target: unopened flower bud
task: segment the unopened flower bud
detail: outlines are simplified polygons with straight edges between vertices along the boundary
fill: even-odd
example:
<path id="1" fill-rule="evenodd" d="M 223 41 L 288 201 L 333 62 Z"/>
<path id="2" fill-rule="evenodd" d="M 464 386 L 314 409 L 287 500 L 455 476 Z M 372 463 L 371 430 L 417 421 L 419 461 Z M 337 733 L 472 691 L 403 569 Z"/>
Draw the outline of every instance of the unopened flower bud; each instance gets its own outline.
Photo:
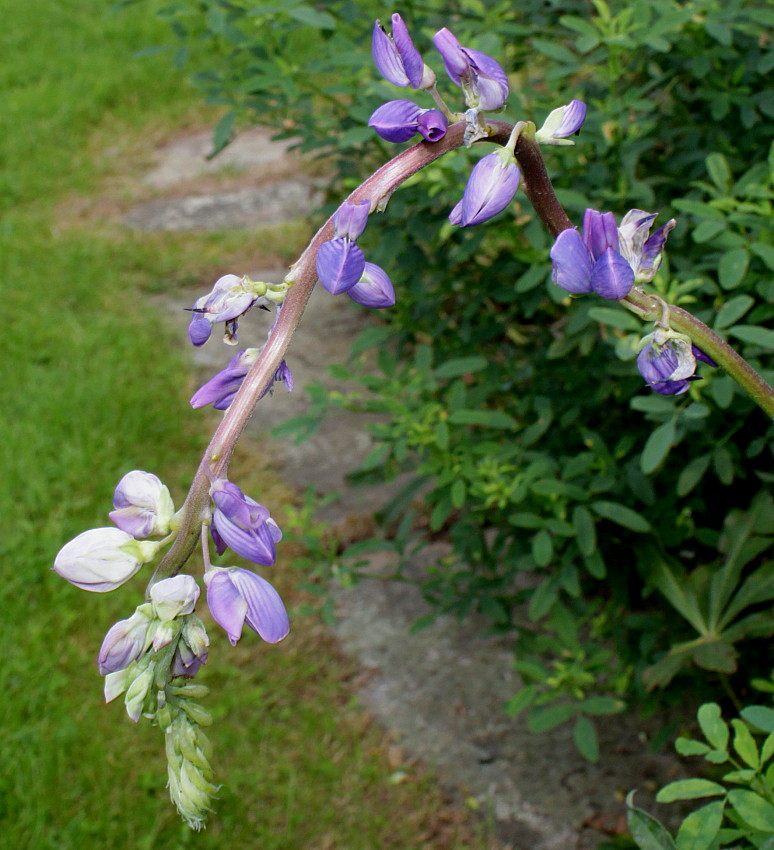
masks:
<path id="1" fill-rule="evenodd" d="M 498 109 L 503 106 L 508 96 L 509 88 L 507 76 L 501 66 L 491 57 L 474 49 L 463 47 L 456 38 L 446 27 L 435 34 L 433 41 L 436 47 L 441 54 L 446 71 L 453 83 L 462 87 L 469 107 L 490 111 Z"/>
<path id="2" fill-rule="evenodd" d="M 146 603 L 139 606 L 130 618 L 115 623 L 107 633 L 101 647 L 98 658 L 98 666 L 100 674 L 104 676 L 124 669 L 131 663 L 136 660 L 149 648 L 149 627 L 153 620 L 153 610 L 150 604 Z"/>
<path id="3" fill-rule="evenodd" d="M 128 715 L 134 722 L 138 722 L 143 712 L 144 703 L 152 685 L 155 671 L 155 663 L 150 663 L 131 683 L 126 691 L 125 700 L 126 710 Z"/>
<path id="4" fill-rule="evenodd" d="M 160 545 L 149 541 L 136 541 L 130 534 L 120 529 L 110 527 L 86 530 L 64 546 L 56 557 L 53 570 L 74 585 L 95 592 L 108 592 L 120 586 L 134 576 L 143 564 L 154 557 Z"/>
<path id="5" fill-rule="evenodd" d="M 192 613 L 201 591 L 194 578 L 189 575 L 180 574 L 157 582 L 152 586 L 150 592 L 151 602 L 156 615 L 159 619 L 165 622 L 170 621 L 177 617 Z"/>
<path id="6" fill-rule="evenodd" d="M 152 473 L 134 470 L 123 477 L 116 488 L 113 499 L 115 510 L 109 513 L 110 519 L 121 529 L 137 539 L 143 539 L 155 534 L 165 535 L 169 530 L 169 524 L 175 510 L 168 488 Z"/>
<path id="7" fill-rule="evenodd" d="M 535 138 L 540 144 L 551 145 L 573 145 L 575 142 L 565 137 L 578 134 L 584 122 L 586 115 L 586 106 L 584 102 L 579 100 L 573 100 L 568 104 L 553 110 L 546 119 L 543 125 L 535 134 Z"/>
<path id="8" fill-rule="evenodd" d="M 347 295 L 358 303 L 366 307 L 378 309 L 394 306 L 396 298 L 393 286 L 386 272 L 375 264 L 366 261 L 364 271 L 360 281 L 347 291 Z"/>
<path id="9" fill-rule="evenodd" d="M 518 189 L 521 178 L 521 174 L 512 152 L 506 148 L 501 149 L 485 156 L 478 162 L 471 173 L 461 203 L 452 210 L 450 221 L 463 227 L 475 225 L 488 220 L 503 210 L 510 204 Z"/>
<path id="10" fill-rule="evenodd" d="M 407 28 L 400 15 L 396 13 L 392 15 L 392 35 L 388 35 L 378 19 L 374 27 L 372 43 L 373 59 L 378 70 L 386 80 L 399 87 L 410 87 L 417 89 L 423 85 L 424 65 L 421 55 L 414 45 Z"/>

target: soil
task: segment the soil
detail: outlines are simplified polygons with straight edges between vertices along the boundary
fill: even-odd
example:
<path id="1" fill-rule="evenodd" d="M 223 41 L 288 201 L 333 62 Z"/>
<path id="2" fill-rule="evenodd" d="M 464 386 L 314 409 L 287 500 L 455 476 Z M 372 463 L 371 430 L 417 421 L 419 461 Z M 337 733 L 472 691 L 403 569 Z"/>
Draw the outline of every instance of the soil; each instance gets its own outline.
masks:
<path id="1" fill-rule="evenodd" d="M 427 763 L 462 807 L 479 813 L 492 824 L 501 847 L 516 850 L 586 850 L 625 830 L 624 797 L 629 790 L 639 789 L 638 804 L 651 809 L 654 789 L 682 774 L 679 762 L 669 755 L 652 753 L 647 741 L 660 725 L 620 716 L 600 724 L 602 758 L 598 764 L 587 763 L 576 751 L 569 727 L 538 735 L 528 732 L 524 718 L 509 719 L 503 706 L 520 685 L 513 667 L 514 636 L 487 637 L 484 624 L 473 619 L 461 623 L 445 615 L 415 634 L 410 626 L 429 610 L 414 585 L 380 580 L 392 567 L 387 554 L 373 555 L 367 569 L 373 576 L 348 589 L 334 588 L 338 619 L 335 632 L 345 650 L 356 659 L 364 674 L 355 678 L 363 704 L 393 733 L 407 759 Z M 210 147 L 210 132 L 189 134 L 157 150 L 156 163 L 143 179 L 148 194 L 125 215 L 125 226 L 150 230 L 245 230 L 246 238 L 260 225 L 301 217 L 318 198 L 319 187 L 282 143 L 274 143 L 264 131 L 247 132 L 213 161 L 205 159 Z M 389 487 L 351 488 L 345 479 L 371 447 L 362 416 L 342 412 L 328 419 L 314 436 L 299 445 L 288 442 L 272 444 L 271 451 L 285 481 L 303 491 L 311 483 L 321 496 L 338 492 L 340 498 L 321 509 L 320 516 L 345 535 L 352 526 L 370 528 L 371 514 L 389 498 Z M 322 290 L 315 292 L 287 359 L 297 384 L 291 395 L 281 387 L 259 404 L 246 438 L 265 441 L 271 427 L 307 409 L 305 386 L 316 379 L 335 387 L 324 366 L 346 361 L 352 339 L 367 320 L 367 311 L 344 296 L 334 297 Z M 192 368 L 202 380 L 222 368 L 234 353 L 214 340 L 192 353 Z M 181 344 L 187 345 L 185 308 L 191 304 L 191 293 L 161 299 L 179 327 Z M 261 340 L 267 328 L 267 314 L 253 310 L 239 326 L 243 340 Z M 241 270 L 258 279 L 280 280 L 286 269 L 269 267 L 256 253 L 253 268 Z M 442 541 L 427 548 L 411 567 L 417 573 L 447 549 Z"/>

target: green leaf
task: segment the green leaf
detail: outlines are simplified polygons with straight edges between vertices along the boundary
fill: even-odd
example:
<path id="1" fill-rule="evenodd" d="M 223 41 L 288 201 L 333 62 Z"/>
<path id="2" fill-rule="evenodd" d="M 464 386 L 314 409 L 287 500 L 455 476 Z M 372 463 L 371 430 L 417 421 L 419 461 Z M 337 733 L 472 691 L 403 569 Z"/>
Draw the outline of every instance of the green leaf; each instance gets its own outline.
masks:
<path id="1" fill-rule="evenodd" d="M 735 718 L 731 720 L 731 724 L 735 732 L 733 743 L 734 749 L 743 761 L 751 768 L 756 769 L 760 766 L 758 749 L 754 739 L 749 729 L 743 720 Z"/>
<path id="2" fill-rule="evenodd" d="M 596 546 L 596 536 L 594 520 L 589 511 L 584 506 L 576 506 L 573 511 L 572 519 L 576 535 L 576 542 L 582 555 L 589 557 L 595 550 Z"/>
<path id="3" fill-rule="evenodd" d="M 676 433 L 676 428 L 674 420 L 670 419 L 654 430 L 648 438 L 643 449 L 640 460 L 640 467 L 643 473 L 649 474 L 655 471 L 663 462 L 674 444 Z"/>
<path id="4" fill-rule="evenodd" d="M 691 813 L 683 820 L 676 837 L 677 850 L 707 850 L 713 843 L 722 825 L 725 801 L 715 801 Z"/>
<path id="5" fill-rule="evenodd" d="M 722 305 L 716 316 L 714 326 L 715 330 L 720 330 L 728 327 L 733 324 L 747 312 L 754 303 L 754 299 L 748 295 L 744 294 L 733 297 Z"/>
<path id="6" fill-rule="evenodd" d="M 446 378 L 457 377 L 465 374 L 474 373 L 483 370 L 489 365 L 489 361 L 485 358 L 475 354 L 474 356 L 455 358 L 449 360 L 439 366 L 435 371 L 436 378 Z"/>
<path id="7" fill-rule="evenodd" d="M 713 464 L 717 475 L 722 484 L 728 485 L 734 480 L 734 465 L 729 451 L 725 446 L 721 446 L 715 450 L 713 457 Z"/>
<path id="8" fill-rule="evenodd" d="M 553 556 L 553 545 L 551 536 L 545 529 L 541 529 L 534 537 L 532 543 L 532 554 L 537 566 L 544 567 L 550 563 Z"/>
<path id="9" fill-rule="evenodd" d="M 711 455 L 703 455 L 692 460 L 681 472 L 677 482 L 676 489 L 677 495 L 681 497 L 687 495 L 701 480 L 709 466 L 711 459 Z"/>
<path id="10" fill-rule="evenodd" d="M 604 501 L 594 501 L 590 506 L 595 513 L 620 525 L 633 531 L 644 533 L 650 531 L 651 527 L 649 523 L 642 515 L 627 507 L 616 502 Z"/>
<path id="11" fill-rule="evenodd" d="M 732 173 L 728 163 L 724 155 L 720 153 L 714 152 L 707 156 L 705 161 L 707 169 L 711 179 L 720 191 L 726 191 L 730 188 L 732 180 Z"/>
<path id="12" fill-rule="evenodd" d="M 464 480 L 458 477 L 453 483 L 450 491 L 451 501 L 454 508 L 459 509 L 464 505 L 466 498 L 466 484 Z"/>
<path id="13" fill-rule="evenodd" d="M 721 258 L 718 265 L 718 279 L 721 286 L 725 289 L 733 289 L 742 281 L 749 265 L 749 254 L 745 248 L 735 248 L 725 253 Z"/>
<path id="14" fill-rule="evenodd" d="M 739 789 L 734 789 L 728 793 L 729 802 L 745 822 L 754 829 L 770 833 L 774 832 L 774 806 L 762 797 L 751 791 Z"/>
<path id="15" fill-rule="evenodd" d="M 624 701 L 613 697 L 601 696 L 595 696 L 588 698 L 579 704 L 579 709 L 585 713 L 595 715 L 605 715 L 619 713 L 625 706 Z"/>
<path id="16" fill-rule="evenodd" d="M 541 39 L 532 39 L 532 47 L 544 55 L 561 63 L 572 65 L 577 64 L 577 57 L 568 49 L 553 41 L 549 41 Z"/>
<path id="17" fill-rule="evenodd" d="M 708 745 L 702 742 L 679 736 L 675 743 L 675 750 L 679 755 L 686 756 L 704 755 L 711 749 Z"/>
<path id="18" fill-rule="evenodd" d="M 730 644 L 721 639 L 699 644 L 692 650 L 692 657 L 695 663 L 704 669 L 726 673 L 734 673 L 737 668 L 737 652 Z"/>
<path id="19" fill-rule="evenodd" d="M 641 850 L 676 850 L 676 846 L 669 832 L 652 816 L 633 805 L 634 791 L 628 794 L 626 799 L 627 811 L 627 823 L 633 839 Z"/>
<path id="20" fill-rule="evenodd" d="M 630 313 L 622 309 L 616 309 L 604 307 L 593 307 L 588 310 L 587 315 L 595 321 L 626 331 L 633 331 L 641 334 L 642 322 Z"/>
<path id="21" fill-rule="evenodd" d="M 528 727 L 530 732 L 543 732 L 554 728 L 564 723 L 572 717 L 575 712 L 574 706 L 570 704 L 563 703 L 532 708 L 528 721 Z"/>
<path id="22" fill-rule="evenodd" d="M 720 750 L 726 750 L 728 745 L 729 735 L 729 730 L 728 726 L 722 718 L 721 711 L 719 705 L 715 703 L 705 703 L 698 708 L 697 717 L 703 734 L 713 748 Z"/>
<path id="23" fill-rule="evenodd" d="M 233 140 L 233 133 L 237 115 L 236 110 L 230 110 L 219 120 L 214 129 L 213 134 L 213 150 L 207 155 L 207 159 L 212 159 L 226 147 Z"/>
<path id="24" fill-rule="evenodd" d="M 539 585 L 533 594 L 528 607 L 528 615 L 531 620 L 535 621 L 541 619 L 553 606 L 557 599 L 558 591 L 555 584 L 551 579 L 547 579 Z"/>
<path id="25" fill-rule="evenodd" d="M 749 706 L 741 710 L 741 716 L 752 725 L 768 733 L 774 733 L 774 709 L 764 706 L 755 705 Z"/>
<path id="26" fill-rule="evenodd" d="M 750 246 L 750 250 L 759 257 L 760 257 L 770 270 L 774 271 L 774 246 L 768 244 L 763 242 L 753 242 Z M 774 57 L 774 51 L 772 51 L 772 57 Z"/>
<path id="27" fill-rule="evenodd" d="M 595 763 L 599 757 L 599 749 L 597 733 L 593 722 L 588 718 L 584 716 L 579 716 L 576 720 L 573 730 L 573 736 L 575 744 L 580 754 L 590 762 Z"/>
<path id="28" fill-rule="evenodd" d="M 523 687 L 512 697 L 507 701 L 505 708 L 508 716 L 515 717 L 532 703 L 539 692 L 538 686 L 533 684 Z"/>
<path id="29" fill-rule="evenodd" d="M 683 198 L 678 198 L 671 203 L 677 209 L 690 214 L 698 218 L 708 219 L 720 221 L 725 221 L 725 217 L 721 211 L 710 205 L 702 202 Z"/>
<path id="30" fill-rule="evenodd" d="M 316 29 L 331 30 L 336 30 L 336 19 L 328 13 L 319 11 L 309 6 L 303 5 L 291 7 L 287 9 L 287 13 L 293 18 L 300 22 Z"/>
<path id="31" fill-rule="evenodd" d="M 698 224 L 692 233 L 693 240 L 700 245 L 713 239 L 726 229 L 726 221 L 704 220 Z"/>
<path id="32" fill-rule="evenodd" d="M 499 411 L 472 409 L 458 409 L 451 413 L 448 420 L 449 424 L 466 425 L 476 425 L 493 428 L 502 429 L 515 429 L 518 424 L 514 418 L 504 413 Z"/>
<path id="33" fill-rule="evenodd" d="M 657 803 L 667 803 L 680 800 L 696 799 L 711 796 L 725 795 L 726 789 L 721 785 L 713 781 L 697 778 L 674 781 L 660 789 L 656 797 Z"/>
<path id="34" fill-rule="evenodd" d="M 760 346 L 769 349 L 774 349 L 774 330 L 752 325 L 735 325 L 728 330 L 729 334 L 752 344 Z"/>

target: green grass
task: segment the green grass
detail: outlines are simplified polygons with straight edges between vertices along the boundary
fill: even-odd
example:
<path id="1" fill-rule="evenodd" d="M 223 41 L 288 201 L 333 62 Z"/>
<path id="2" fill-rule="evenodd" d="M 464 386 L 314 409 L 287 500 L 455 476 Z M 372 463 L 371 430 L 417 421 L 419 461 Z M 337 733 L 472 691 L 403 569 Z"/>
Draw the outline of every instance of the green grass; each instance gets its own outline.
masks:
<path id="1" fill-rule="evenodd" d="M 0 849 L 5 850 L 232 848 L 462 848 L 467 830 L 448 817 L 434 783 L 409 767 L 410 781 L 392 785 L 381 733 L 355 705 L 343 681 L 355 672 L 313 620 L 296 622 L 290 640 L 271 648 L 248 636 L 234 651 L 221 634 L 214 634 L 210 662 L 200 678 L 214 690 L 205 702 L 217 718 L 211 732 L 222 795 L 208 832 L 195 835 L 180 823 L 167 797 L 161 734 L 145 723 L 131 724 L 120 705 L 104 706 L 94 658 L 106 629 L 140 602 L 146 577 L 141 575 L 116 594 L 87 594 L 72 587 L 49 571 L 54 555 L 65 542 L 84 529 L 105 524 L 114 485 L 123 473 L 135 467 L 155 471 L 181 498 L 206 437 L 186 402 L 192 389 L 185 355 L 149 293 L 209 280 L 220 262 L 249 255 L 239 235 L 135 235 L 107 222 L 70 220 L 62 213 L 74 199 L 97 195 L 115 162 L 103 150 L 138 151 L 158 127 L 173 127 L 197 111 L 197 97 L 163 55 L 133 60 L 135 50 L 167 40 L 166 31 L 145 3 L 107 17 L 103 0 L 28 0 L 7 5 L 0 40 L 0 83 L 5 97 L 0 119 L 0 290 L 5 323 L 0 350 L 0 462 L 5 486 L 0 489 L 2 655 L 0 659 Z M 263 484 L 288 499 L 273 471 L 258 468 Z M 295 597 L 289 579 L 275 576 L 291 602 Z M 274 233 L 279 255 L 288 234 Z"/>

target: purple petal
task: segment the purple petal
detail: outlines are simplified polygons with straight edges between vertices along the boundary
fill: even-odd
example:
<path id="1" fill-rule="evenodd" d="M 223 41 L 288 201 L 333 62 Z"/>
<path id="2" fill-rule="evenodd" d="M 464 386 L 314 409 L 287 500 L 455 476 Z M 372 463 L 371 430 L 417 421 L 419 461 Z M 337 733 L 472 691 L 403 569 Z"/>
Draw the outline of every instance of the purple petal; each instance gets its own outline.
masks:
<path id="1" fill-rule="evenodd" d="M 219 570 L 209 576 L 206 582 L 208 607 L 214 619 L 226 632 L 231 645 L 236 645 L 241 636 L 249 605 L 232 582 L 231 571 Z"/>
<path id="2" fill-rule="evenodd" d="M 378 309 L 394 306 L 396 299 L 393 286 L 387 274 L 376 264 L 366 262 L 363 276 L 358 283 L 347 291 L 348 296 L 358 303 L 366 307 Z"/>
<path id="3" fill-rule="evenodd" d="M 456 85 L 462 86 L 461 77 L 469 73 L 470 65 L 468 58 L 458 40 L 446 27 L 437 32 L 433 38 L 434 45 L 441 55 L 447 74 Z"/>
<path id="4" fill-rule="evenodd" d="M 593 263 L 590 253 L 583 239 L 576 229 L 566 229 L 559 234 L 550 252 L 552 264 L 552 280 L 560 287 L 574 294 L 585 294 L 592 291 L 591 280 L 591 274 Z"/>
<path id="5" fill-rule="evenodd" d="M 692 344 L 691 349 L 695 359 L 699 360 L 713 367 L 717 367 L 719 365 L 713 359 L 697 346 L 694 344 Z"/>
<path id="6" fill-rule="evenodd" d="M 607 249 L 611 248 L 617 252 L 619 248 L 619 238 L 615 218 L 611 212 L 601 213 L 591 209 L 587 209 L 584 214 L 583 227 L 583 237 L 595 260 L 602 256 Z"/>
<path id="7" fill-rule="evenodd" d="M 334 216 L 334 238 L 348 239 L 355 242 L 364 231 L 367 223 L 371 207 L 370 200 L 363 199 L 355 203 L 345 201 L 339 208 Z"/>
<path id="8" fill-rule="evenodd" d="M 585 120 L 587 109 L 586 104 L 582 101 L 573 98 L 565 107 L 561 122 L 558 128 L 553 133 L 554 137 L 563 138 L 578 133 Z"/>
<path id="9" fill-rule="evenodd" d="M 427 142 L 437 142 L 445 136 L 448 128 L 448 121 L 444 115 L 439 110 L 433 109 L 427 109 L 422 112 L 418 119 L 418 128 L 420 133 Z"/>
<path id="10" fill-rule="evenodd" d="M 280 642 L 289 632 L 289 622 L 287 612 L 280 596 L 273 586 L 260 576 L 247 570 L 238 569 L 231 571 L 231 581 L 248 605 L 245 621 L 264 640 L 270 643 Z"/>
<path id="11" fill-rule="evenodd" d="M 417 89 L 421 86 L 423 76 L 424 64 L 421 55 L 414 45 L 407 28 L 400 15 L 396 13 L 392 15 L 392 31 L 395 49 L 396 49 L 403 67 L 404 72 L 412 88 Z"/>
<path id="12" fill-rule="evenodd" d="M 333 239 L 323 244 L 318 251 L 316 262 L 316 266 L 318 277 L 322 285 L 333 295 L 345 292 L 353 286 L 360 280 L 365 266 L 365 259 L 362 251 L 355 243 L 345 239 Z"/>
<path id="13" fill-rule="evenodd" d="M 188 330 L 189 341 L 197 348 L 207 342 L 211 334 L 212 328 L 212 324 L 210 320 L 199 314 L 195 313 L 192 318 Z"/>
<path id="14" fill-rule="evenodd" d="M 620 300 L 628 294 L 634 283 L 634 273 L 628 262 L 612 248 L 608 248 L 594 264 L 591 274 L 591 287 L 596 293 L 609 300 Z"/>
<path id="15" fill-rule="evenodd" d="M 407 100 L 396 100 L 385 103 L 374 112 L 369 119 L 368 126 L 372 126 L 379 136 L 390 142 L 397 143 L 408 141 L 418 132 L 418 119 L 423 111 L 417 104 Z"/>
<path id="16" fill-rule="evenodd" d="M 690 381 L 686 379 L 687 380 L 681 380 L 662 382 L 652 384 L 648 384 L 651 389 L 663 395 L 675 395 L 684 393 L 690 388 Z"/>
<path id="17" fill-rule="evenodd" d="M 470 61 L 474 80 L 474 84 L 478 91 L 480 108 L 484 110 L 496 110 L 505 104 L 509 91 L 509 85 L 507 75 L 497 61 L 482 52 L 469 48 L 461 48 Z"/>
<path id="18" fill-rule="evenodd" d="M 667 344 L 656 348 L 652 343 L 648 343 L 639 353 L 637 357 L 637 367 L 645 381 L 650 385 L 670 378 L 677 368 L 678 364 L 677 354 L 671 345 Z"/>
<path id="19" fill-rule="evenodd" d="M 448 219 L 452 225 L 460 225 L 462 218 L 462 200 L 460 200 L 453 208 L 449 215 Z"/>
<path id="20" fill-rule="evenodd" d="M 461 226 L 473 226 L 489 219 L 503 210 L 510 204 L 518 188 L 521 175 L 518 167 L 514 161 L 505 165 L 498 151 L 481 158 L 471 173 L 462 199 Z"/>

